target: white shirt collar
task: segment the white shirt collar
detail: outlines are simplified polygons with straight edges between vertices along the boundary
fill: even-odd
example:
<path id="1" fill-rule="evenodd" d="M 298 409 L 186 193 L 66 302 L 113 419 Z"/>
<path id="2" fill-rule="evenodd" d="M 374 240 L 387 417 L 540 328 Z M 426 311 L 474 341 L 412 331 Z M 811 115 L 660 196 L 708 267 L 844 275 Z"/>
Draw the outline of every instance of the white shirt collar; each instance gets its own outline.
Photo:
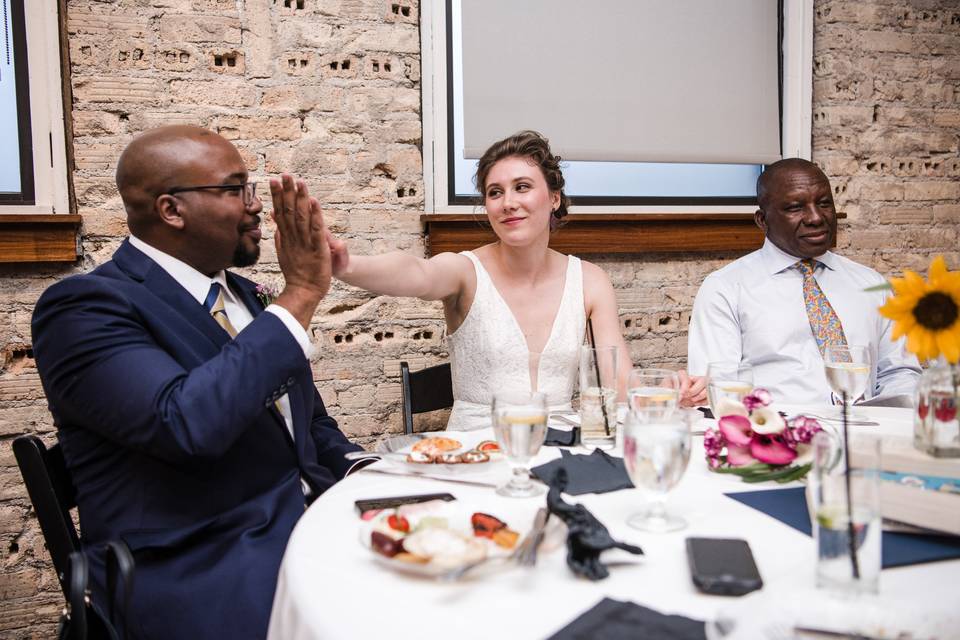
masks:
<path id="1" fill-rule="evenodd" d="M 769 238 L 765 238 L 764 243 L 760 251 L 761 256 L 767 272 L 771 274 L 776 274 L 790 268 L 803 258 L 798 257 L 787 253 L 775 245 Z M 837 269 L 836 255 L 828 251 L 821 255 L 814 258 L 815 260 L 831 270 Z"/>
<path id="2" fill-rule="evenodd" d="M 187 292 L 201 304 L 205 301 L 212 283 L 217 282 L 221 284 L 225 292 L 229 292 L 225 276 L 225 270 L 218 271 L 212 279 L 180 260 L 156 248 L 131 234 L 129 238 L 131 245 L 145 254 L 162 268 L 176 281 L 187 290 Z"/>

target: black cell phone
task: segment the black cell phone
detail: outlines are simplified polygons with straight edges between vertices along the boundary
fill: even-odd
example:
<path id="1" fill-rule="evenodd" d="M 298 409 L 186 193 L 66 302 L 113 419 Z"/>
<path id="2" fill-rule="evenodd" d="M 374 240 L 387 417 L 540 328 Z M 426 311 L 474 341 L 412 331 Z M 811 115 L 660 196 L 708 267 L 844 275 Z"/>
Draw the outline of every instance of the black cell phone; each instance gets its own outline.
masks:
<path id="1" fill-rule="evenodd" d="M 748 543 L 741 539 L 728 539 L 692 537 L 686 539 L 687 554 L 693 583 L 702 592 L 711 594 L 740 596 L 762 588 L 763 584 Z"/>
<path id="2" fill-rule="evenodd" d="M 355 501 L 355 506 L 358 513 L 362 515 L 365 511 L 395 508 L 403 505 L 420 503 L 435 500 L 452 501 L 456 499 L 451 493 L 433 493 L 431 494 L 423 494 L 402 496 L 362 499 Z"/>

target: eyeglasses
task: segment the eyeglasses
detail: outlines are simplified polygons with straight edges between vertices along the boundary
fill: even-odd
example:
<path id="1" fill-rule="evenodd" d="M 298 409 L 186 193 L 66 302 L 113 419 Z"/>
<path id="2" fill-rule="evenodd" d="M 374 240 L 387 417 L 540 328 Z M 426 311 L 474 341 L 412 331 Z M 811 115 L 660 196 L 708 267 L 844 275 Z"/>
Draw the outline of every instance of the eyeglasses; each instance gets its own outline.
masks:
<path id="1" fill-rule="evenodd" d="M 256 196 L 256 183 L 250 181 L 239 184 L 205 185 L 186 187 L 175 187 L 168 190 L 165 195 L 173 195 L 184 192 L 206 190 L 223 190 L 242 191 L 242 198 L 245 206 L 249 206 L 253 203 Z"/>

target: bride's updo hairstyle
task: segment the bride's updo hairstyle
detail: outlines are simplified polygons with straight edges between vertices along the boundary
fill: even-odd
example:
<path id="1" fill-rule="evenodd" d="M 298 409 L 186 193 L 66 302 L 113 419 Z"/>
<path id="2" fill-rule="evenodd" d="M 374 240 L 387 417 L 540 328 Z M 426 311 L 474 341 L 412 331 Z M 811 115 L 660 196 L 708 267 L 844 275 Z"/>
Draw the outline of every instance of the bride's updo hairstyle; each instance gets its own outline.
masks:
<path id="1" fill-rule="evenodd" d="M 477 190 L 481 193 L 480 204 L 484 203 L 487 177 L 492 167 L 499 161 L 509 157 L 516 156 L 530 159 L 539 167 L 551 192 L 560 193 L 560 203 L 557 209 L 553 211 L 550 221 L 551 230 L 556 229 L 560 224 L 561 219 L 567 215 L 570 201 L 564 191 L 565 181 L 560 166 L 560 157 L 552 154 L 548 140 L 537 131 L 525 130 L 497 142 L 490 146 L 480 158 L 474 180 Z"/>

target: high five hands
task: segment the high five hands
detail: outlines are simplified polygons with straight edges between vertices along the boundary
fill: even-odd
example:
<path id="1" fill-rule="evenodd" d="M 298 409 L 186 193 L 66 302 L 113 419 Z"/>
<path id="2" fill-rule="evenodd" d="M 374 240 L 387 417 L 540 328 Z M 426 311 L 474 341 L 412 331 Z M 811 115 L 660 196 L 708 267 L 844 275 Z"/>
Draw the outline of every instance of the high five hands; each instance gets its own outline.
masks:
<path id="1" fill-rule="evenodd" d="M 283 173 L 279 179 L 270 179 L 270 188 L 273 205 L 273 218 L 276 224 L 275 241 L 278 262 L 286 283 L 284 289 L 274 302 L 288 310 L 303 327 L 307 328 L 317 306 L 329 290 L 332 276 L 332 256 L 327 231 L 319 202 L 310 196 L 305 181 Z"/>

